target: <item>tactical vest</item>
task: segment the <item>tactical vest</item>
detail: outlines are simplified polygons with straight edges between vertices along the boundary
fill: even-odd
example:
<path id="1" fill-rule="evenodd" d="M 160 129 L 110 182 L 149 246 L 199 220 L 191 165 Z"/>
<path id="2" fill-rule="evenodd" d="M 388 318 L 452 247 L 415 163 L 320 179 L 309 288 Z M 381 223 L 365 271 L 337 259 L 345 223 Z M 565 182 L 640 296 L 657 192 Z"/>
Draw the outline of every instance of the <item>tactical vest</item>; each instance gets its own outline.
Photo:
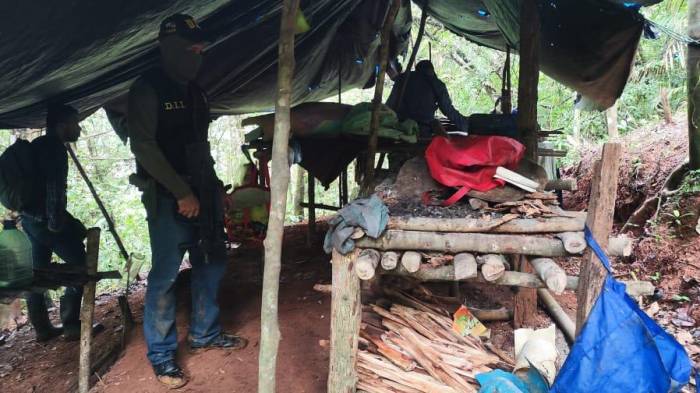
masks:
<path id="1" fill-rule="evenodd" d="M 158 97 L 159 109 L 157 119 L 156 142 L 166 159 L 177 173 L 185 178 L 191 177 L 188 171 L 186 147 L 191 144 L 208 141 L 209 105 L 203 90 L 193 83 L 189 83 L 185 89 L 166 75 L 163 70 L 157 69 L 146 74 L 142 77 L 155 91 Z M 137 164 L 137 172 L 140 176 L 151 177 L 141 165 Z"/>

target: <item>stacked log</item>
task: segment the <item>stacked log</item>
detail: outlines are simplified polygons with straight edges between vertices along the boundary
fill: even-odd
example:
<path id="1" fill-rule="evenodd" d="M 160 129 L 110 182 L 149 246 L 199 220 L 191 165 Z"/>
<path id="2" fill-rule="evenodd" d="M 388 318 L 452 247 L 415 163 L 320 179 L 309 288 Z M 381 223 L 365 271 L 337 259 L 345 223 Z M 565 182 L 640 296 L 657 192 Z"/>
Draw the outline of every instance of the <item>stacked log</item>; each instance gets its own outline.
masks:
<path id="1" fill-rule="evenodd" d="M 452 320 L 443 313 L 434 311 L 435 305 L 419 304 L 421 309 L 394 304 L 386 309 L 373 304 L 363 314 L 363 322 L 361 326 L 361 348 L 358 355 L 357 369 L 359 378 L 357 386 L 358 390 L 371 393 L 462 392 L 478 392 L 478 385 L 474 378 L 476 374 L 491 371 L 494 367 L 512 368 L 512 360 L 493 353 L 478 339 L 470 336 L 463 337 L 452 330 Z"/>

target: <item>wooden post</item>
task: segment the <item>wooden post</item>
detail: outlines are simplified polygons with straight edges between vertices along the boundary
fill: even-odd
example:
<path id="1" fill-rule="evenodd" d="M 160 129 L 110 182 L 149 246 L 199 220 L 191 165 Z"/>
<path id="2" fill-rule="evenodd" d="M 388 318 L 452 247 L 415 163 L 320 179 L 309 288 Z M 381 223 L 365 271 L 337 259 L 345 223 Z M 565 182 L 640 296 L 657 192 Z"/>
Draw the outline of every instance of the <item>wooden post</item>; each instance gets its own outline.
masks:
<path id="1" fill-rule="evenodd" d="M 586 224 L 590 229 L 594 237 L 603 249 L 607 247 L 609 235 L 612 227 L 617 188 L 619 162 L 621 154 L 621 145 L 617 143 L 606 143 L 603 147 L 602 158 L 595 165 L 588 208 L 588 213 Z M 607 273 L 601 263 L 589 247 L 584 253 L 580 275 L 580 282 L 577 289 L 577 316 L 576 321 L 577 335 L 585 322 L 592 307 L 597 299 L 604 279 Z"/>
<path id="2" fill-rule="evenodd" d="M 332 260 L 331 320 L 330 363 L 327 391 L 334 393 L 350 393 L 355 392 L 355 386 L 357 382 L 356 363 L 361 317 L 360 281 L 355 272 L 355 263 L 358 253 L 357 249 L 345 257 L 333 249 Z"/>
<path id="3" fill-rule="evenodd" d="M 379 69 L 376 78 L 375 93 L 372 102 L 372 114 L 371 118 L 367 161 L 361 194 L 366 196 L 370 194 L 375 172 L 375 156 L 377 151 L 379 120 L 379 114 L 383 99 L 383 93 L 386 70 L 388 65 L 390 34 L 397 14 L 401 4 L 401 0 L 391 0 L 391 5 L 385 19 L 381 32 L 381 43 L 378 60 L 379 64 Z"/>
<path id="4" fill-rule="evenodd" d="M 688 117 L 689 147 L 689 170 L 695 170 L 700 169 L 700 62 L 700 45 L 689 42 L 687 59 Z M 688 0 L 688 33 L 689 37 L 696 40 L 700 40 L 700 0 Z"/>
<path id="5" fill-rule="evenodd" d="M 618 120 L 618 103 L 616 102 L 613 106 L 606 110 L 606 115 L 608 136 L 610 141 L 615 141 L 619 139 Z"/>
<path id="6" fill-rule="evenodd" d="M 533 288 L 527 288 L 519 287 L 517 290 L 514 301 L 514 326 L 516 329 L 530 326 L 537 309 L 537 290 Z M 518 256 L 519 260 L 519 271 L 525 273 L 533 273 L 534 269 L 525 256 Z"/>
<path id="7" fill-rule="evenodd" d="M 80 393 L 88 393 L 90 386 L 89 380 L 91 373 L 91 356 L 92 330 L 95 302 L 96 281 L 90 281 L 84 286 L 80 317 L 81 322 L 79 363 L 78 384 Z M 87 233 L 86 260 L 87 273 L 90 275 L 95 275 L 97 271 L 99 252 L 100 232 L 100 228 L 90 228 Z"/>
<path id="8" fill-rule="evenodd" d="M 539 74 L 540 68 L 539 62 L 540 36 L 540 18 L 536 0 L 523 0 L 520 12 L 520 41 L 519 45 L 520 65 L 518 100 L 518 127 L 521 138 L 526 148 L 526 157 L 536 162 L 537 158 L 537 144 L 538 140 L 537 133 L 538 129 L 537 112 Z"/>
<path id="9" fill-rule="evenodd" d="M 310 246 L 315 243 L 316 228 L 315 191 L 315 179 L 311 173 L 308 173 L 307 176 L 308 187 L 307 194 L 308 198 L 308 202 L 307 239 L 307 245 Z"/>
<path id="10" fill-rule="evenodd" d="M 258 379 L 258 393 L 274 393 L 276 388 L 276 369 L 278 349 L 280 336 L 278 314 L 279 281 L 281 266 L 281 256 L 283 241 L 284 223 L 290 174 L 288 159 L 288 144 L 290 129 L 290 112 L 293 76 L 295 63 L 294 50 L 295 19 L 300 0 L 283 0 L 279 42 L 278 81 L 278 91 L 275 112 L 275 121 L 272 152 L 271 203 L 271 208 L 266 237 L 264 241 L 265 255 L 261 315 L 261 331 Z"/>

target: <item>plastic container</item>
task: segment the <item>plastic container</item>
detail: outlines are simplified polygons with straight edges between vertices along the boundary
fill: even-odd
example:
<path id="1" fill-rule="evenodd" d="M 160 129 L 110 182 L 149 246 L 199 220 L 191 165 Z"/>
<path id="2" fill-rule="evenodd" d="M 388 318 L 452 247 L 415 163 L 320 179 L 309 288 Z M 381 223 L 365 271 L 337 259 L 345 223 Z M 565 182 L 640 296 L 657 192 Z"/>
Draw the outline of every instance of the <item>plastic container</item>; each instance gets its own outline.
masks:
<path id="1" fill-rule="evenodd" d="M 3 220 L 3 229 L 0 233 L 0 288 L 16 288 L 31 284 L 33 276 L 32 263 L 32 249 L 30 241 L 24 233 L 18 230 L 14 220 Z"/>

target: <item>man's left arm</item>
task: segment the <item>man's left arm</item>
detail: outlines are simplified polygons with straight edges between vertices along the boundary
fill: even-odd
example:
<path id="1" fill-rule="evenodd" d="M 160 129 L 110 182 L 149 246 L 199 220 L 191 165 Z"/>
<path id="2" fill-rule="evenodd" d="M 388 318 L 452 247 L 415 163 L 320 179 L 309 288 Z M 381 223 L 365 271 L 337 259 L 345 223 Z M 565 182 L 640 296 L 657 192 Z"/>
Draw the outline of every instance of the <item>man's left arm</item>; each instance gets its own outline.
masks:
<path id="1" fill-rule="evenodd" d="M 438 106 L 441 112 L 462 131 L 467 132 L 469 131 L 469 123 L 468 118 L 462 115 L 453 105 L 447 89 L 443 82 L 436 78 L 433 84 L 434 90 L 437 97 Z"/>

